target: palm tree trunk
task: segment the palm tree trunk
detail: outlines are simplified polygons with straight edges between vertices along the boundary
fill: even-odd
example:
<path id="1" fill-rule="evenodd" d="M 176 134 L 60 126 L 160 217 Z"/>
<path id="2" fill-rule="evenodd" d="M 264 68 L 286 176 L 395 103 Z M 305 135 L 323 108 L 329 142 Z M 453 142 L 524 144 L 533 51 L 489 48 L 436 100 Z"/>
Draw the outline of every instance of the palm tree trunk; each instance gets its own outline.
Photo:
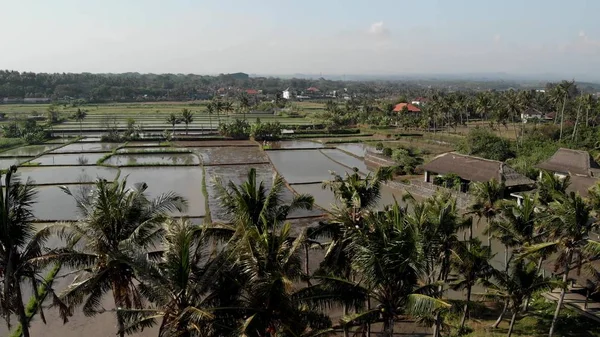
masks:
<path id="1" fill-rule="evenodd" d="M 568 279 L 568 275 L 570 271 L 570 266 L 572 258 L 572 253 L 569 253 L 568 257 L 565 261 L 564 266 L 564 271 L 562 279 L 563 283 L 563 287 L 562 287 L 559 299 L 553 318 L 549 333 L 549 337 L 553 336 L 558 318 L 564 299 L 566 291 L 566 284 Z"/>
<path id="2" fill-rule="evenodd" d="M 29 324 L 22 299 L 22 296 L 20 282 L 17 280 L 15 287 L 17 306 L 17 312 L 21 326 L 22 330 L 22 336 L 24 337 L 28 337 L 30 336 L 29 329 Z"/>
<path id="3" fill-rule="evenodd" d="M 466 321 L 467 316 L 469 312 L 469 306 L 471 295 L 471 286 L 469 285 L 467 289 L 467 293 L 466 302 L 464 306 L 462 319 L 461 320 L 460 327 L 459 331 L 463 332 Z"/>
<path id="4" fill-rule="evenodd" d="M 492 326 L 492 328 L 496 329 L 502 321 L 503 317 L 507 310 L 508 306 L 508 300 L 505 300 L 504 306 L 503 309 L 498 318 Z"/>
<path id="5" fill-rule="evenodd" d="M 82 136 L 82 120 L 79 121 L 80 125 L 80 136 Z"/>
<path id="6" fill-rule="evenodd" d="M 580 102 L 577 112 L 576 119 L 572 135 L 572 140 L 575 140 L 576 133 L 579 120 L 581 107 L 581 103 Z"/>
<path id="7" fill-rule="evenodd" d="M 392 316 L 388 317 L 385 317 L 384 320 L 384 327 L 383 336 L 386 337 L 393 337 L 394 323 L 394 317 Z"/>
<path id="8" fill-rule="evenodd" d="M 366 331 L 366 337 L 370 337 L 371 335 L 371 325 L 370 321 L 367 322 Z M 370 311 L 371 309 L 371 304 L 370 297 L 368 297 L 367 300 L 367 310 Z"/>
<path id="9" fill-rule="evenodd" d="M 344 324 L 343 329 L 343 336 L 345 337 L 349 337 L 349 331 L 348 324 Z M 343 313 L 344 311 L 344 316 L 347 316 L 349 313 L 349 309 L 347 304 L 344 304 Z"/>
<path id="10" fill-rule="evenodd" d="M 505 257 L 504 255 L 505 261 L 505 271 L 508 272 L 509 266 L 509 249 L 508 245 L 505 245 Z"/>
<path id="11" fill-rule="evenodd" d="M 124 337 L 125 335 L 125 327 L 124 323 L 123 318 L 121 315 L 117 314 L 117 326 L 118 330 L 117 335 L 118 333 L 119 337 Z M 114 283 L 113 281 L 113 288 L 112 286 L 114 304 L 116 308 L 120 308 L 122 307 L 120 299 L 119 299 L 117 294 L 118 288 L 115 281 Z"/>
<path id="12" fill-rule="evenodd" d="M 188 134 L 188 123 L 186 123 L 186 137 Z"/>
<path id="13" fill-rule="evenodd" d="M 516 318 L 517 313 L 516 309 L 513 313 L 507 335 L 507 337 L 509 337 L 511 336 L 513 331 L 514 325 Z"/>
<path id="14" fill-rule="evenodd" d="M 566 93 L 563 102 L 563 104 L 561 112 L 560 129 L 560 133 L 559 140 L 562 140 L 563 131 L 564 113 L 566 102 L 567 98 L 566 97 Z"/>
<path id="15" fill-rule="evenodd" d="M 310 278 L 309 258 L 309 247 L 308 243 L 304 245 L 305 255 L 305 266 L 306 282 L 308 287 L 312 286 L 311 285 Z"/>

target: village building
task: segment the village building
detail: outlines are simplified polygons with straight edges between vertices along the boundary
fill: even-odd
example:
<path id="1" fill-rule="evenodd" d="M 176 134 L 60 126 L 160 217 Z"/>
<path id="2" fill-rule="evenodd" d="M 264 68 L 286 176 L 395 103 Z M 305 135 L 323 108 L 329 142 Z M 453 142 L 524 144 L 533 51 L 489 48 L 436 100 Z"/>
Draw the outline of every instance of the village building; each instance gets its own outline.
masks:
<path id="1" fill-rule="evenodd" d="M 600 166 L 587 151 L 567 149 L 568 148 L 560 148 L 547 160 L 535 166 L 539 169 L 551 172 L 555 175 L 562 178 L 570 176 L 570 185 L 567 190 L 569 192 L 573 191 L 578 193 L 582 196 L 587 196 L 589 189 L 597 184 L 600 180 Z"/>
<path id="2" fill-rule="evenodd" d="M 402 112 L 406 107 L 406 109 L 408 112 L 419 113 L 421 112 L 420 108 L 410 103 L 400 103 L 396 105 L 395 104 L 393 111 L 394 112 Z"/>
<path id="3" fill-rule="evenodd" d="M 424 182 L 434 184 L 437 177 L 453 174 L 460 178 L 460 192 L 467 192 L 471 182 L 487 182 L 493 180 L 504 183 L 506 190 L 506 195 L 516 192 L 530 190 L 536 182 L 519 173 L 514 169 L 503 162 L 465 155 L 454 152 L 449 152 L 437 156 L 428 163 L 423 166 L 424 174 Z"/>

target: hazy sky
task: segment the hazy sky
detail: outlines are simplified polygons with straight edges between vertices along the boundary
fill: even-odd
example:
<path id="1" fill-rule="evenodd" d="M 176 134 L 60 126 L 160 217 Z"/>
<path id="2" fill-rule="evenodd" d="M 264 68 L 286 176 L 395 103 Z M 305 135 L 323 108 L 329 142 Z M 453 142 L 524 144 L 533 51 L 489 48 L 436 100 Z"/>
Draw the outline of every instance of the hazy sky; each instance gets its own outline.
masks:
<path id="1" fill-rule="evenodd" d="M 102 0 L 0 0 L 0 68 L 24 71 L 57 72 L 162 72 L 213 74 L 239 71 L 266 74 L 320 73 L 329 74 L 380 74 L 504 72 L 533 74 L 554 73 L 570 77 L 585 74 L 600 77 L 600 0 L 343 0 Z"/>

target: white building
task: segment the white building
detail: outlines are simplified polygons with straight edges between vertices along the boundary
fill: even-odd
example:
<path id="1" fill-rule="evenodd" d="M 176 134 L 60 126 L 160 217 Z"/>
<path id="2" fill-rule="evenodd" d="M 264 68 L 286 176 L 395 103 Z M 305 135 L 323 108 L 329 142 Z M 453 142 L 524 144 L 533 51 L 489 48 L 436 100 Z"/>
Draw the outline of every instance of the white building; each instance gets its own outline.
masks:
<path id="1" fill-rule="evenodd" d="M 291 94 L 290 93 L 289 88 L 288 88 L 282 92 L 282 97 L 287 100 L 289 100 L 291 98 Z"/>

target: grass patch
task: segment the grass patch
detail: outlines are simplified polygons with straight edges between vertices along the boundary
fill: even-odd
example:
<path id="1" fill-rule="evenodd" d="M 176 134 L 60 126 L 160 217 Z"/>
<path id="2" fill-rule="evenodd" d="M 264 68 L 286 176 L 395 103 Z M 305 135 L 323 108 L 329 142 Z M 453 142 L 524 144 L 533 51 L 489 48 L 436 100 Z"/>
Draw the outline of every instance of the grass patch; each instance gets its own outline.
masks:
<path id="1" fill-rule="evenodd" d="M 371 133 L 367 133 L 361 134 L 363 133 L 359 134 L 297 134 L 299 135 L 292 134 L 286 135 L 282 135 L 281 139 L 294 139 L 315 138 L 329 138 L 360 137 L 366 137 L 373 136 L 373 134 Z"/>
<path id="2" fill-rule="evenodd" d="M 25 141 L 21 138 L 0 138 L 0 152 L 2 151 L 6 151 L 19 146 L 24 145 L 25 145 Z"/>
<path id="3" fill-rule="evenodd" d="M 42 165 L 40 164 L 42 163 L 38 162 L 28 161 L 30 162 L 25 162 L 20 164 L 19 166 L 22 167 L 36 167 Z"/>
<path id="4" fill-rule="evenodd" d="M 362 139 L 334 139 L 332 140 L 328 140 L 323 144 L 336 144 L 353 143 L 362 143 L 366 141 Z"/>
<path id="5" fill-rule="evenodd" d="M 116 154 L 124 155 L 133 154 L 180 154 L 193 153 L 189 150 L 184 148 L 158 149 L 156 149 L 148 148 L 142 149 L 128 148 L 118 152 Z"/>

